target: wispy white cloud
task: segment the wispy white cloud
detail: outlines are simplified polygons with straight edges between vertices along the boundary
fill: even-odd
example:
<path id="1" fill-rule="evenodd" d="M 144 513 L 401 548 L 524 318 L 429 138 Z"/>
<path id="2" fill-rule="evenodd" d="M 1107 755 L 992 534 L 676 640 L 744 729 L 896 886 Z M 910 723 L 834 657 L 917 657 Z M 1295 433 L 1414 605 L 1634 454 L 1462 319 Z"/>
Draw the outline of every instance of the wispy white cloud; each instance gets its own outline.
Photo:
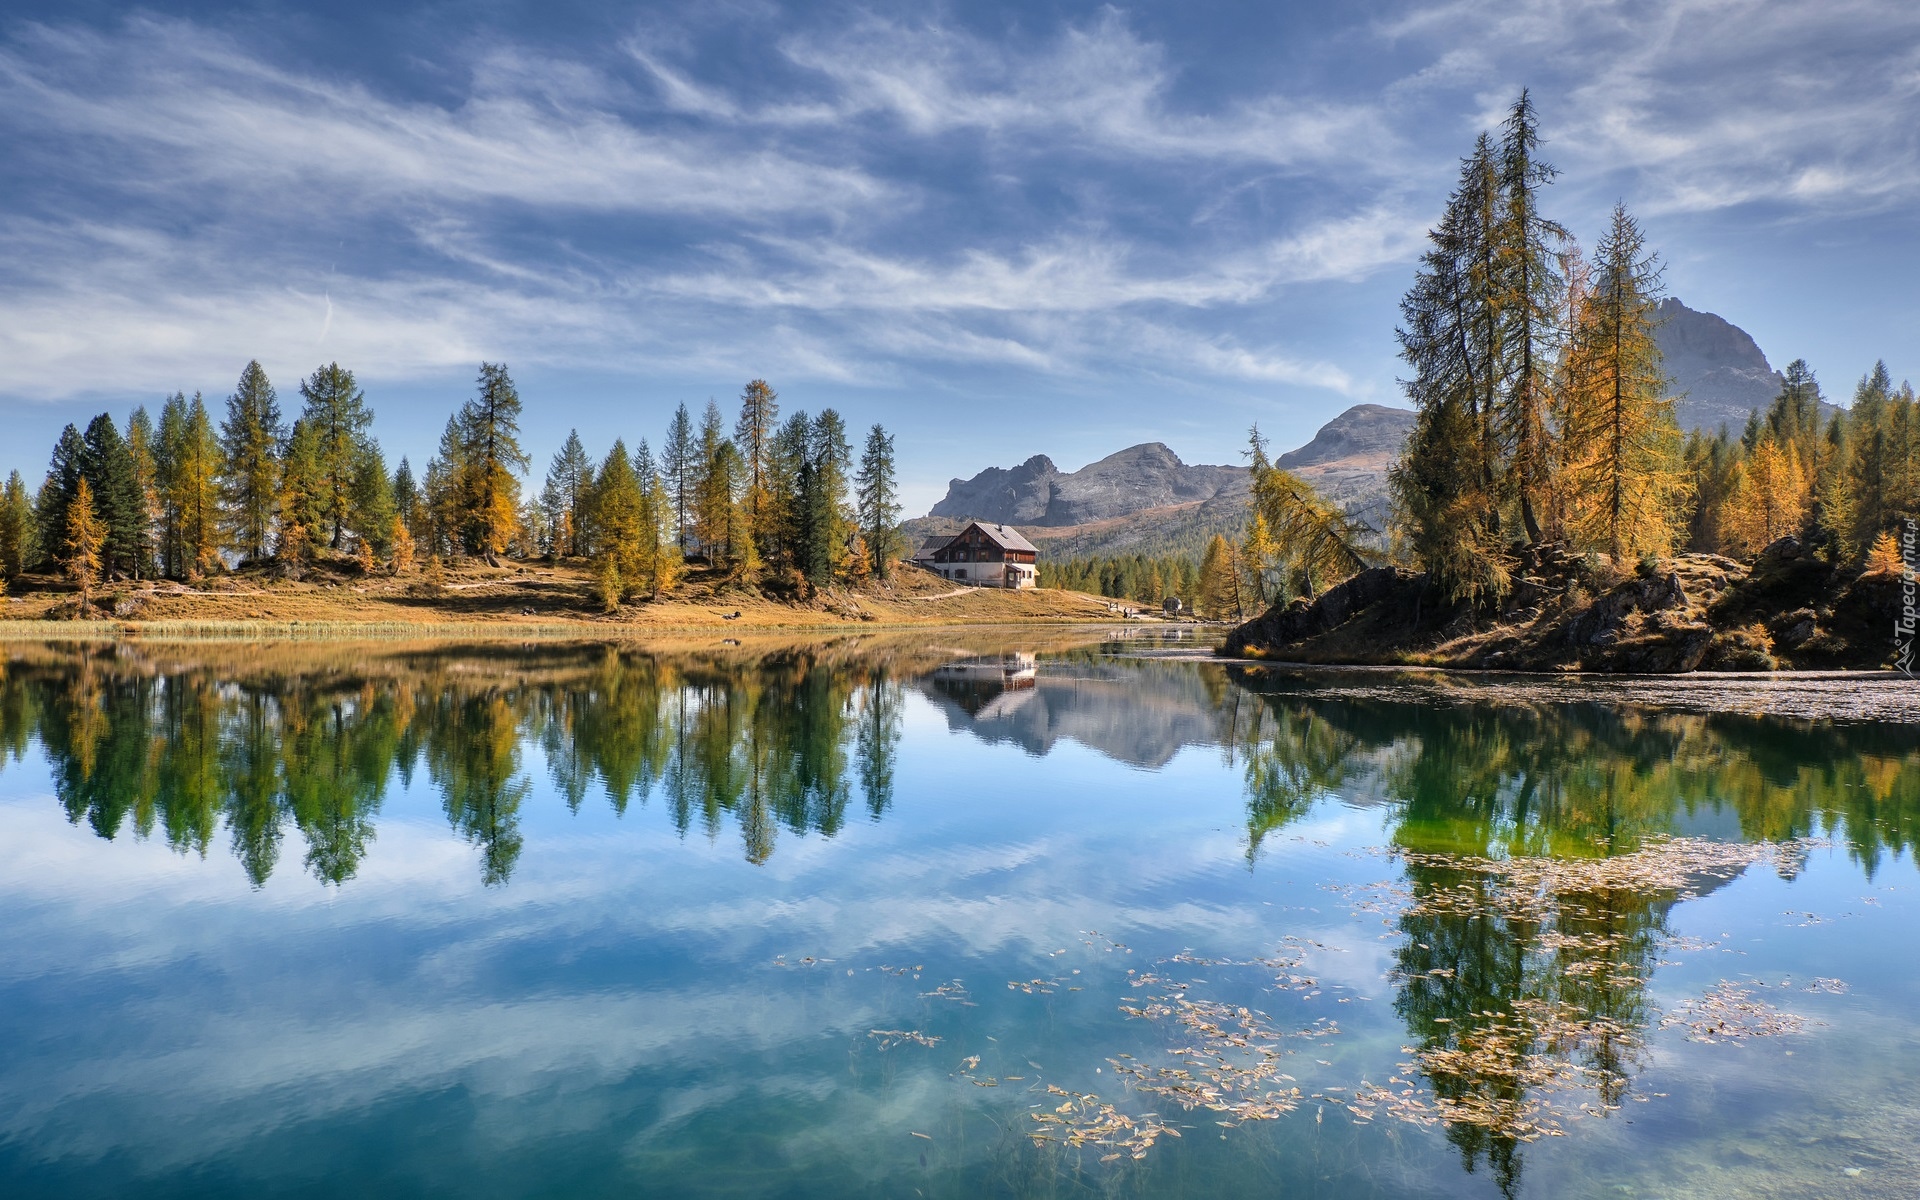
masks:
<path id="1" fill-rule="evenodd" d="M 1443 87 L 1470 87 L 1482 96 L 1481 124 L 1497 119 L 1498 107 L 1525 83 L 1541 88 L 1553 156 L 1573 179 L 1603 174 L 1610 185 L 1631 177 L 1636 205 L 1649 212 L 1705 212 L 1764 202 L 1808 218 L 1904 205 L 1920 182 L 1920 6 L 1876 0 L 1522 0 L 1495 6 L 1468 2 L 1421 7 L 1381 26 L 1384 37 L 1433 46 L 1435 59 L 1395 85 L 1408 102 Z"/>
<path id="2" fill-rule="evenodd" d="M 468 205 L 496 200 L 551 209 L 751 217 L 798 212 L 840 215 L 894 195 L 896 189 L 852 166 L 810 163 L 778 149 L 703 136 L 696 131 L 651 129 L 607 107 L 613 96 L 599 76 L 582 68 L 519 69 L 510 51 L 499 50 L 477 67 L 469 94 L 452 108 L 384 98 L 358 82 L 275 67 L 217 34 L 184 22 L 139 18 L 116 33 L 37 27 L 0 55 L 0 97 L 16 126 L 30 124 L 78 147 L 106 146 L 119 172 L 140 177 L 149 192 L 168 187 L 215 187 L 230 200 L 268 204 L 283 219 L 298 213 L 361 214 L 397 203 Z"/>

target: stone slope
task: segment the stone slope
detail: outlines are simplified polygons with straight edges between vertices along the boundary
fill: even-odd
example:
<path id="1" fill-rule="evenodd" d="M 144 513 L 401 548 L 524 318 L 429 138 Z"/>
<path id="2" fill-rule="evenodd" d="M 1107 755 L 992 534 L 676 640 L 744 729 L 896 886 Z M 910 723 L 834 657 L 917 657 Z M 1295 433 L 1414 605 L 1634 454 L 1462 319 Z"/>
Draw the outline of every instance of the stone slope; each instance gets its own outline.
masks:
<path id="1" fill-rule="evenodd" d="M 1679 398 L 1675 412 L 1682 429 L 1712 433 L 1724 424 L 1737 434 L 1753 409 L 1764 410 L 1780 390 L 1783 380 L 1750 335 L 1716 314 L 1694 310 L 1672 297 L 1661 302 L 1656 340 L 1662 350 L 1671 393 Z"/>
<path id="2" fill-rule="evenodd" d="M 1180 503 L 1212 499 L 1226 489 L 1246 490 L 1246 470 L 1231 466 L 1187 465 L 1166 445 L 1155 442 L 1127 448 L 1073 472 L 1061 472 L 1046 455 L 1036 455 L 1011 469 L 989 468 L 969 480 L 951 479 L 947 496 L 931 509 L 929 516 L 992 521 L 1023 526 L 1061 527 L 1087 523 Z"/>

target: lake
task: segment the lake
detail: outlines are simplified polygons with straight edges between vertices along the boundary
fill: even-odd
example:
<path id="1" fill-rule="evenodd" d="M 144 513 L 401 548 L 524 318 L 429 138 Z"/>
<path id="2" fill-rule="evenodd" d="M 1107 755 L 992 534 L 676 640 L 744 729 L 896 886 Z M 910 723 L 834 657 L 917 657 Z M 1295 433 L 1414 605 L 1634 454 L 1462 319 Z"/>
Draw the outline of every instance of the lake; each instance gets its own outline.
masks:
<path id="1" fill-rule="evenodd" d="M 1898 1196 L 1920 1195 L 1920 731 L 1905 681 L 1511 681 L 1355 672 L 1300 676 L 1215 662 L 1181 636 L 925 632 L 784 645 L 8 644 L 0 697 L 0 1188 L 6 1197 L 1067 1196 L 1569 1197 Z"/>

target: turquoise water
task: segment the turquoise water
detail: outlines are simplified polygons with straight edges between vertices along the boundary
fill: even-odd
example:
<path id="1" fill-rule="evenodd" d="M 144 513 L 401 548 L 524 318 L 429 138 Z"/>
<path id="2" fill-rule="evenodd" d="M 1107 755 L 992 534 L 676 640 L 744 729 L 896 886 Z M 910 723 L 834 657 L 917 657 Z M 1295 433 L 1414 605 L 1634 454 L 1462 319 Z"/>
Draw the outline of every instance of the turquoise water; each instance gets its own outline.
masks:
<path id="1" fill-rule="evenodd" d="M 652 654 L 595 647 L 15 648 L 0 692 L 0 1195 L 53 1196 L 1902 1196 L 1920 1195 L 1919 729 L 1893 721 L 1828 722 L 1675 711 L 1571 692 L 1555 697 L 1291 681 L 1151 652 L 1144 644 L 989 643 L 944 637 Z"/>

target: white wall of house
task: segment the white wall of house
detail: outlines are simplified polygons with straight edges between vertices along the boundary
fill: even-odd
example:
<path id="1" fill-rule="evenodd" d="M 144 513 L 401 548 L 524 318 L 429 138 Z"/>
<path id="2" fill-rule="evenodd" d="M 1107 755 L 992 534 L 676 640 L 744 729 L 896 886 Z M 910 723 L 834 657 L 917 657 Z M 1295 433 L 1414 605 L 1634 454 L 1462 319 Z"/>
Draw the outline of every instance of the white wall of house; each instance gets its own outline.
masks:
<path id="1" fill-rule="evenodd" d="M 927 565 L 945 578 L 955 582 L 984 587 L 1005 587 L 1007 571 L 1014 572 L 1016 580 L 1012 586 L 1016 588 L 1032 588 L 1037 586 L 1037 566 L 1033 564 L 975 562 L 949 564 L 931 563 Z"/>

